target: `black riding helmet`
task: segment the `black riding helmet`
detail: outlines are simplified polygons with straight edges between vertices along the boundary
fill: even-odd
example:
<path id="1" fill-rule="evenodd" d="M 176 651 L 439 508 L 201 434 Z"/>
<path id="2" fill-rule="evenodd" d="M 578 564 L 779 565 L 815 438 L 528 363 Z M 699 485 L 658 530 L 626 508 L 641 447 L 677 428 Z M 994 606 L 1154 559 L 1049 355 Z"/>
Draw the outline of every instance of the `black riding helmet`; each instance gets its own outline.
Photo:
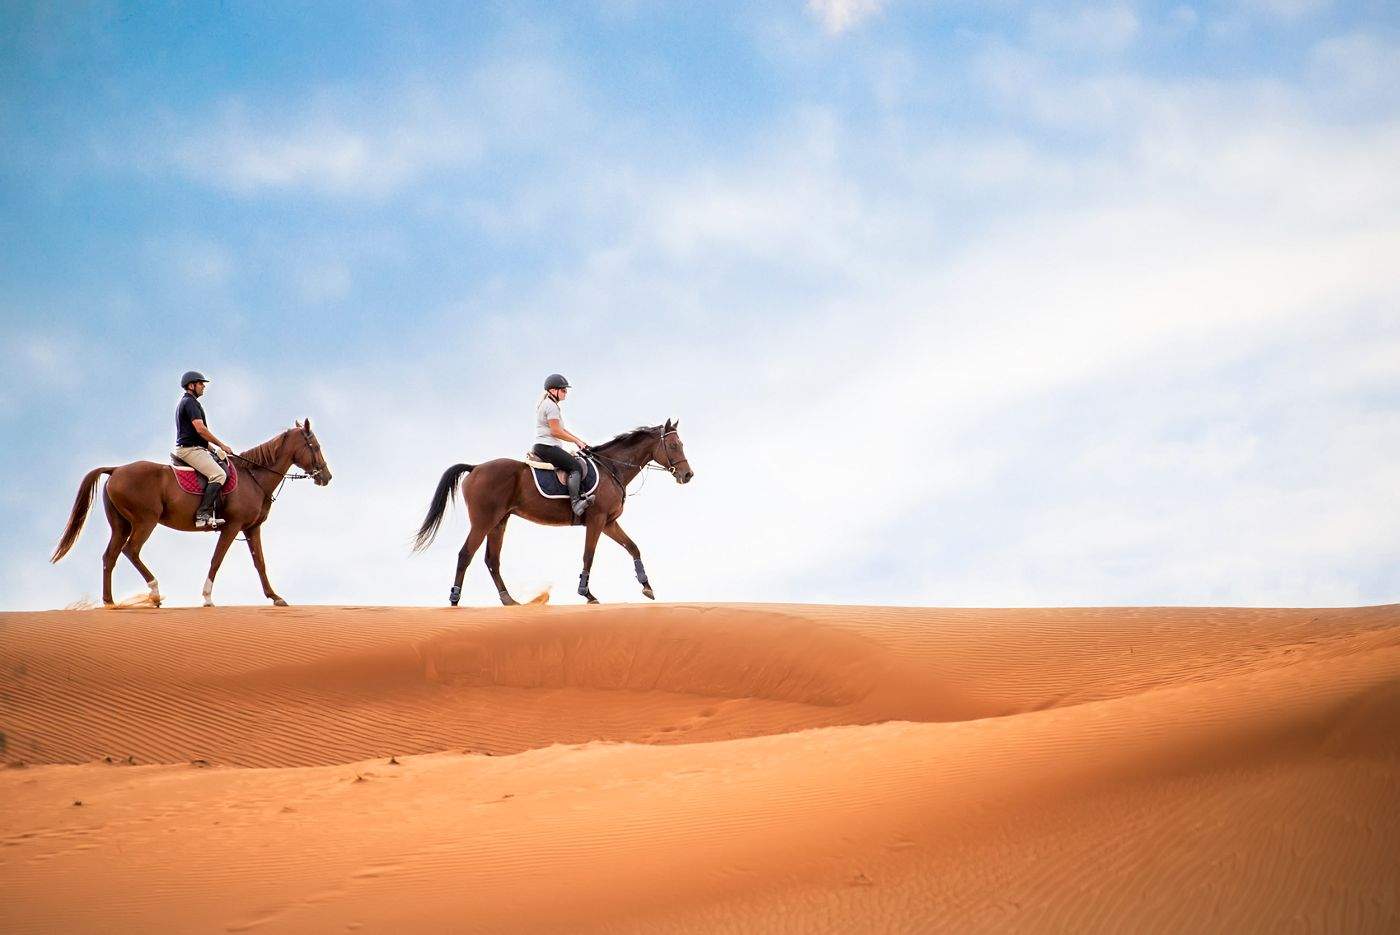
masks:
<path id="1" fill-rule="evenodd" d="M 189 371 L 184 373 L 181 379 L 181 384 L 182 388 L 188 388 L 189 384 L 193 382 L 210 382 L 207 377 L 197 371 Z"/>
<path id="2" fill-rule="evenodd" d="M 548 376 L 544 383 L 544 389 L 546 390 L 570 388 L 570 384 L 564 376 L 556 373 Z"/>

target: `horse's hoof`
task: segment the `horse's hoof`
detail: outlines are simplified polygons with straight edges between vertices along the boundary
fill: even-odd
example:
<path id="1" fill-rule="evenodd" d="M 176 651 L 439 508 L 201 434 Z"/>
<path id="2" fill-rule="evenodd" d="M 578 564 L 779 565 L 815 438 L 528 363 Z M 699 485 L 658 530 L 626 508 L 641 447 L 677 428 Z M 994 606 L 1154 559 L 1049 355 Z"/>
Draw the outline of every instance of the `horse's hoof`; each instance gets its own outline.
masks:
<path id="1" fill-rule="evenodd" d="M 598 599 L 590 594 L 591 595 L 586 595 L 588 605 L 589 604 L 599 604 L 600 602 Z"/>
<path id="2" fill-rule="evenodd" d="M 278 597 L 273 600 L 273 606 L 284 607 L 288 606 L 287 602 L 283 598 Z"/>
<path id="3" fill-rule="evenodd" d="M 649 599 L 655 600 L 654 591 L 648 586 L 642 589 L 642 594 Z"/>
<path id="4" fill-rule="evenodd" d="M 503 606 L 518 606 L 519 602 L 514 599 L 509 594 L 500 595 Z"/>

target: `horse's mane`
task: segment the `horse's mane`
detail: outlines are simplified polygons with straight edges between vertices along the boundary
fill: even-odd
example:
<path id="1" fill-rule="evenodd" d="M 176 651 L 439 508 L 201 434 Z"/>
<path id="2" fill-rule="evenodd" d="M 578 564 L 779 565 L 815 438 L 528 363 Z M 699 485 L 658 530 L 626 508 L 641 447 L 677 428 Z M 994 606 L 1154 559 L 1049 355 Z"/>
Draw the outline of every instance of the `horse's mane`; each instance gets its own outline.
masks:
<path id="1" fill-rule="evenodd" d="M 593 450 L 604 451 L 614 447 L 629 444 L 644 436 L 653 437 L 660 432 L 661 426 L 640 426 L 632 430 L 619 434 L 607 442 L 591 446 Z"/>
<path id="2" fill-rule="evenodd" d="M 240 454 L 239 457 L 255 464 L 264 465 L 270 465 L 275 459 L 275 454 L 279 447 L 281 442 L 293 429 L 289 428 L 270 439 Z"/>

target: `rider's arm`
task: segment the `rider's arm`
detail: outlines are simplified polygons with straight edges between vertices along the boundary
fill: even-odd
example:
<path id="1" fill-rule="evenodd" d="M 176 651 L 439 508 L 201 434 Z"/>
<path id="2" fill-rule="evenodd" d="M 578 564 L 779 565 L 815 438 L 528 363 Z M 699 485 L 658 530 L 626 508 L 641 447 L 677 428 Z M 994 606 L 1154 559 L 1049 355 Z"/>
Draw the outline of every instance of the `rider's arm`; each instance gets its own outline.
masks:
<path id="1" fill-rule="evenodd" d="M 216 445 L 226 452 L 232 451 L 231 447 L 217 438 L 202 419 L 194 419 L 191 423 L 196 432 L 207 441 Z"/>
<path id="2" fill-rule="evenodd" d="M 588 448 L 587 443 L 577 436 L 571 433 L 563 427 L 561 420 L 557 419 L 549 419 L 548 425 L 552 434 L 557 438 L 572 442 L 583 448 Z"/>

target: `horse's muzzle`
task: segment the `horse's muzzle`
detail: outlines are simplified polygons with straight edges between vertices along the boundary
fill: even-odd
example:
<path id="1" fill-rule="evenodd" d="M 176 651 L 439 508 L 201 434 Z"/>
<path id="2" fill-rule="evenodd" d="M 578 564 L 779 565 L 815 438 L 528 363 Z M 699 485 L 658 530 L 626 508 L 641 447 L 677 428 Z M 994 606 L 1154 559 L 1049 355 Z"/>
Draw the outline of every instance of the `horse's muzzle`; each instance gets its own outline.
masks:
<path id="1" fill-rule="evenodd" d="M 688 468 L 682 472 L 678 472 L 676 475 L 677 482 L 680 484 L 687 484 L 694 476 L 694 472 Z"/>

